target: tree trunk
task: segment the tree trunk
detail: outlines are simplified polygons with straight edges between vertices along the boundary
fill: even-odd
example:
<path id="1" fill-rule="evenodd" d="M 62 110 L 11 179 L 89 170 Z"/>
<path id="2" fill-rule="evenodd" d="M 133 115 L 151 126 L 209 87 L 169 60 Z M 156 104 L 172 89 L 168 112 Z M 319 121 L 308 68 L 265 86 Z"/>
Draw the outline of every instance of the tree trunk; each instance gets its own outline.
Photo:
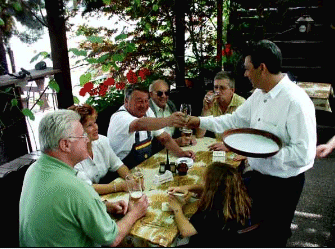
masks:
<path id="1" fill-rule="evenodd" d="M 45 6 L 47 13 L 47 20 L 50 40 L 51 46 L 51 55 L 54 69 L 60 69 L 62 73 L 55 74 L 55 79 L 61 89 L 57 95 L 58 103 L 58 108 L 66 108 L 74 104 L 73 99 L 71 79 L 69 62 L 67 42 L 66 33 L 66 29 L 64 15 L 64 9 L 63 0 L 53 0 L 51 1 L 45 1 Z"/>
<path id="2" fill-rule="evenodd" d="M 175 43 L 176 49 L 176 62 L 177 60 L 176 69 L 176 86 L 179 87 L 185 86 L 185 10 L 186 4 L 179 4 L 175 3 L 176 23 L 176 45 Z"/>
<path id="3" fill-rule="evenodd" d="M 6 56 L 6 52 L 4 44 L 3 35 L 1 28 L 0 30 L 0 75 L 3 75 L 8 74 L 8 66 Z"/>
<path id="4" fill-rule="evenodd" d="M 222 54 L 223 46 L 222 42 L 223 38 L 223 19 L 222 21 L 223 13 L 223 5 L 222 0 L 217 0 L 217 65 L 220 70 L 222 69 Z"/>

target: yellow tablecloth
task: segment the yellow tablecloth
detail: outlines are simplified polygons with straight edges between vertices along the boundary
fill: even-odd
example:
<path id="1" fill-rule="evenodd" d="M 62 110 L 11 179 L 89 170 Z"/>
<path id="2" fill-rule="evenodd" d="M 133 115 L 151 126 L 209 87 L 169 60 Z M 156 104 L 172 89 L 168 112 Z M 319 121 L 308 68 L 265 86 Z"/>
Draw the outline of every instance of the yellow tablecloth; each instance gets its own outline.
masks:
<path id="1" fill-rule="evenodd" d="M 183 150 L 193 150 L 196 154 L 196 158 L 193 165 L 188 171 L 187 176 L 174 175 L 174 180 L 157 186 L 153 183 L 154 177 L 158 173 L 159 167 L 159 162 L 166 162 L 166 151 L 164 150 L 154 155 L 136 167 L 144 173 L 144 182 L 145 188 L 144 192 L 148 197 L 150 204 L 146 216 L 136 222 L 130 231 L 130 235 L 137 239 L 137 246 L 147 247 L 153 244 L 166 247 L 172 245 L 178 234 L 178 229 L 174 219 L 173 212 L 162 211 L 162 203 L 168 201 L 167 189 L 173 186 L 177 186 L 199 184 L 203 182 L 203 176 L 206 168 L 212 161 L 212 152 L 208 150 L 208 146 L 216 142 L 216 139 L 204 137 L 206 138 L 197 139 L 197 144 L 192 146 L 184 147 Z M 113 201 L 122 200 L 129 200 L 129 194 L 124 192 L 101 196 L 103 200 Z M 187 217 L 191 217 L 197 210 L 197 199 L 191 198 L 190 202 L 184 206 L 184 212 Z M 239 163 L 232 160 L 236 154 L 230 152 L 226 154 L 226 162 L 237 167 Z M 177 158 L 171 155 L 169 155 L 170 162 L 175 162 Z M 119 178 L 114 181 L 123 181 Z"/>

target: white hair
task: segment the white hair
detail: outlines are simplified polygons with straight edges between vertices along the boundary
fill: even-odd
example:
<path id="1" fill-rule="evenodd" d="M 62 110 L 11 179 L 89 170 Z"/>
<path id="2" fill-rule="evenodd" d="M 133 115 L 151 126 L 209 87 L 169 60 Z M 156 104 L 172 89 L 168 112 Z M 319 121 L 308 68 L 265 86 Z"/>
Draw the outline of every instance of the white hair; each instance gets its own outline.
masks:
<path id="1" fill-rule="evenodd" d="M 158 79 L 154 81 L 150 84 L 149 89 L 150 94 L 152 92 L 153 92 L 154 89 L 156 85 L 161 83 L 165 84 L 169 89 L 169 84 L 165 81 L 161 79 Z"/>
<path id="2" fill-rule="evenodd" d="M 40 122 L 38 129 L 39 133 L 39 139 L 41 151 L 44 152 L 57 149 L 59 145 L 59 141 L 64 138 L 68 138 L 72 134 L 74 133 L 74 121 L 80 121 L 80 116 L 77 112 L 70 110 L 57 110 L 57 111 L 49 113 L 44 116 Z"/>

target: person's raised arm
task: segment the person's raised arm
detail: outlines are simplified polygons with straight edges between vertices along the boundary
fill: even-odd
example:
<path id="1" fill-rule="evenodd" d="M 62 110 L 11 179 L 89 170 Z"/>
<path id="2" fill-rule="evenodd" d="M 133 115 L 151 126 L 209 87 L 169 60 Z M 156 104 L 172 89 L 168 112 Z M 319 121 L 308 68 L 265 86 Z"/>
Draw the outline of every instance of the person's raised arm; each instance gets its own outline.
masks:
<path id="1" fill-rule="evenodd" d="M 212 115 L 211 114 L 211 108 L 213 107 L 214 99 L 214 93 L 213 91 L 209 91 L 205 96 L 203 100 L 203 106 L 201 116 L 203 117 Z M 201 138 L 205 136 L 206 130 L 206 129 L 197 128 L 196 131 L 196 136 L 197 138 Z"/>
<path id="2" fill-rule="evenodd" d="M 161 129 L 165 127 L 183 127 L 185 126 L 187 121 L 184 114 L 180 112 L 176 112 L 174 113 L 168 117 L 160 118 L 148 117 L 144 117 L 133 120 L 130 124 L 129 128 L 129 132 L 142 131 L 150 131 L 157 130 Z"/>

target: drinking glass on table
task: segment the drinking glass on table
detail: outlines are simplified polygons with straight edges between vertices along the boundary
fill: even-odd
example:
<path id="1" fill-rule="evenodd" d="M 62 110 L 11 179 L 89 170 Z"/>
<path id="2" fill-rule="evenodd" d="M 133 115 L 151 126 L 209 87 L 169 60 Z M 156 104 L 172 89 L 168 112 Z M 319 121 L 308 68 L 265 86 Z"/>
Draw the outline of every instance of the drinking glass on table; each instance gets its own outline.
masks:
<path id="1" fill-rule="evenodd" d="M 136 168 L 138 167 L 134 168 L 133 175 L 138 178 L 140 179 L 142 187 L 142 190 L 144 190 L 144 175 L 140 168 Z"/>
<path id="2" fill-rule="evenodd" d="M 142 182 L 141 178 L 133 174 L 128 174 L 125 179 L 127 186 L 129 194 L 130 194 L 130 198 L 135 201 L 142 197 L 143 194 L 142 189 Z"/>

